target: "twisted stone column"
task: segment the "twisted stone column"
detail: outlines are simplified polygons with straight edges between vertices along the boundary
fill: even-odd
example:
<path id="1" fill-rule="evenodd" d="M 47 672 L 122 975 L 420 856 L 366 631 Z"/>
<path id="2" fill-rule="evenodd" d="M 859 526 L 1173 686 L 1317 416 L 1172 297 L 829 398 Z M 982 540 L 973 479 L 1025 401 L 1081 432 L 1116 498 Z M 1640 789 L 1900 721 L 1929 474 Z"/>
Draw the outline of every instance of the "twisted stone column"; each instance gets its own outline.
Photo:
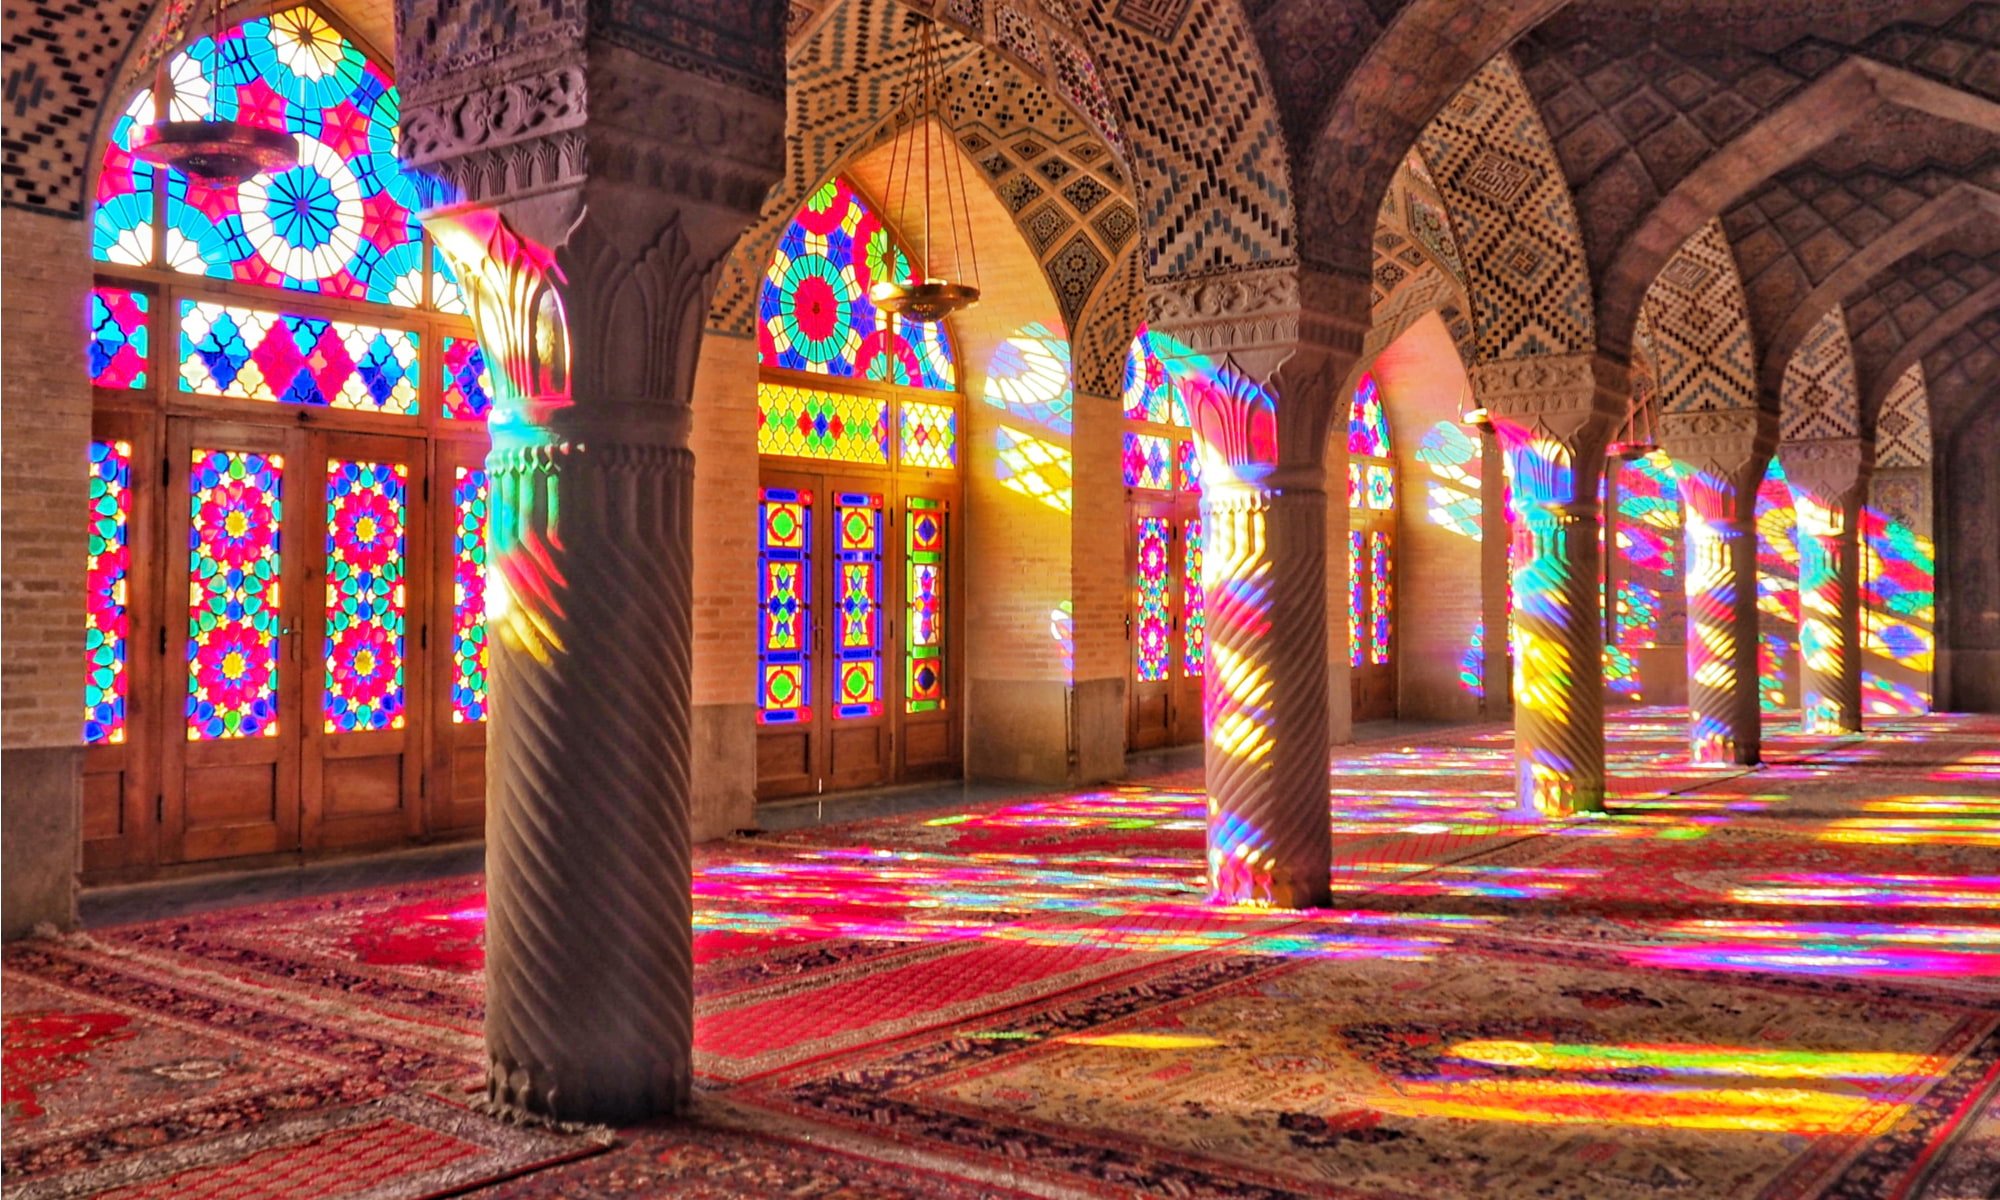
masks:
<path id="1" fill-rule="evenodd" d="M 1514 677 L 1517 816 L 1536 820 L 1604 809 L 1603 669 L 1604 628 L 1599 580 L 1598 483 L 1603 468 L 1605 439 L 1623 405 L 1623 379 L 1618 369 L 1589 355 L 1525 359 L 1481 365 L 1473 372 L 1474 391 L 1491 416 L 1505 456 L 1514 509 L 1510 556 L 1514 605 Z"/>
<path id="2" fill-rule="evenodd" d="M 1329 769 L 1326 552 L 1327 495 L 1321 488 L 1210 481 L 1202 498 L 1205 537 L 1204 584 L 1210 659 L 1205 685 L 1205 727 L 1207 736 L 1208 856 L 1212 894 L 1220 901 L 1295 908 L 1325 905 L 1330 897 Z"/>
<path id="3" fill-rule="evenodd" d="M 1758 665 L 1756 497 L 1769 455 L 1770 421 L 1751 408 L 1746 410 L 1668 415 L 1662 420 L 1662 442 L 1678 466 L 1685 503 L 1687 634 L 1691 761 L 1698 763 L 1758 764 L 1762 750 Z"/>
<path id="4" fill-rule="evenodd" d="M 1779 452 L 1796 505 L 1800 560 L 1800 636 L 1801 726 L 1807 732 L 1854 733 L 1862 728 L 1860 613 L 1861 570 L 1860 535 L 1861 511 L 1872 461 L 1871 446 L 1857 439 L 1827 439 L 1786 443 Z"/>
<path id="5" fill-rule="evenodd" d="M 425 220 L 463 287 L 496 387 L 491 418 L 486 1023 L 490 1101 L 502 1107 L 565 1120 L 632 1121 L 680 1110 L 689 1096 L 693 1048 L 690 805 L 692 457 L 687 448 L 695 357 L 720 261 L 754 217 L 782 162 L 782 12 L 747 4 L 720 16 L 746 23 L 721 49 L 777 74 L 749 78 L 708 49 L 700 75 L 682 68 L 693 60 L 646 38 L 682 25 L 604 30 L 600 10 L 550 21 L 530 12 L 489 51 L 462 63 L 425 60 L 458 44 L 403 38 L 408 73 L 402 154 L 433 182 Z"/>

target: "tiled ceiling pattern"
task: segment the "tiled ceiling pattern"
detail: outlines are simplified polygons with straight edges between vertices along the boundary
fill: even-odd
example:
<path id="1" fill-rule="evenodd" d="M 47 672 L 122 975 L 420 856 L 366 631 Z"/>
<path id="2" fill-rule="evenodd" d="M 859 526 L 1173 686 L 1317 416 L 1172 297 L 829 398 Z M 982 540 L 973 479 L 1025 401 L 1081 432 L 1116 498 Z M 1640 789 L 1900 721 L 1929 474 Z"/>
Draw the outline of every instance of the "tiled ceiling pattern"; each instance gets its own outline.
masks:
<path id="1" fill-rule="evenodd" d="M 2000 99 L 2000 66 L 1992 49 L 2000 32 L 2000 5 L 1967 3 L 1900 6 L 1907 18 L 1893 19 L 1899 6 L 1856 3 L 1801 3 L 1701 8 L 1701 20 L 1660 20 L 1653 5 L 1635 6 L 1616 0 L 1594 0 L 1569 7 L 1523 38 L 1515 50 L 1528 88 L 1540 105 L 1581 214 L 1583 238 L 1601 299 L 1614 284 L 1632 288 L 1634 301 L 1651 280 L 1612 278 L 1609 269 L 1655 206 L 1715 152 L 1751 130 L 1761 119 L 1854 54 L 1992 99 Z M 1724 181 L 1724 190 L 1745 191 L 1760 182 L 1748 165 L 1744 179 Z"/>
<path id="2" fill-rule="evenodd" d="M 2000 247 L 1991 228 L 1967 229 L 1945 243 L 1911 256 L 1879 274 L 1845 306 L 1864 408 L 1861 414 L 1864 424 L 1874 415 L 1868 406 L 1883 392 L 1914 351 L 1935 342 L 1980 313 L 2000 291 Z"/>
<path id="3" fill-rule="evenodd" d="M 1932 457 L 1932 434 L 1927 392 L 1923 366 L 1919 361 L 1910 365 L 1890 388 L 1877 421 L 1875 466 L 1880 470 L 1928 466 Z"/>

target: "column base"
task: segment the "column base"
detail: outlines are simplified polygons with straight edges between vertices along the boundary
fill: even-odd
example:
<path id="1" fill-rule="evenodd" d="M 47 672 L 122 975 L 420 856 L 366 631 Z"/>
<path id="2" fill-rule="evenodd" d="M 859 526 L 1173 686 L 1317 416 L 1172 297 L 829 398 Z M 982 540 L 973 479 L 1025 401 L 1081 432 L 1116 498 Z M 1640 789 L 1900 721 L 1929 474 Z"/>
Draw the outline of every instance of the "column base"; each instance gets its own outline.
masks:
<path id="1" fill-rule="evenodd" d="M 1239 861 L 1227 870 L 1212 863 L 1210 899 L 1213 903 L 1279 909 L 1308 909 L 1329 907 L 1331 902 L 1330 875 L 1324 872 L 1315 876 L 1260 870 Z"/>

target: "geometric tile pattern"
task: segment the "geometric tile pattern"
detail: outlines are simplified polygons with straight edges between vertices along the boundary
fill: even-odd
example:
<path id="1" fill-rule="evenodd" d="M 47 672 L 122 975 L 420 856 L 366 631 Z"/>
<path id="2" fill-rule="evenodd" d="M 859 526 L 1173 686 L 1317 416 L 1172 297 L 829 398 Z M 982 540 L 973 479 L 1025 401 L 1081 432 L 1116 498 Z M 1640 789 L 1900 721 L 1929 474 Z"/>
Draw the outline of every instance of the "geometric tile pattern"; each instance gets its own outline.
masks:
<path id="1" fill-rule="evenodd" d="M 1682 20 L 1652 18 L 1656 5 L 1570 7 L 1524 35 L 1513 47 L 1527 88 L 1535 97 L 1573 191 L 1593 272 L 1600 288 L 1645 288 L 1650 280 L 1606 278 L 1606 271 L 1657 204 L 1719 148 L 1737 138 L 1811 82 L 1856 53 L 1991 98 L 2000 98 L 2000 75 L 1990 65 L 1994 18 L 1989 5 L 1966 5 L 1936 25 L 1894 18 L 1894 7 L 1824 2 L 1795 5 L 1701 5 Z M 1757 272 L 1744 265 L 1745 282 Z"/>
<path id="2" fill-rule="evenodd" d="M 112 76 L 142 22 L 154 6 L 146 0 L 70 0 L 61 4 L 25 4 L 9 0 L 5 8 L 4 63 L 5 128 L 0 135 L 0 161 L 5 165 L 0 197 L 7 204 L 67 217 L 82 217 L 91 137 L 111 89 Z"/>
<path id="3" fill-rule="evenodd" d="M 1876 446 L 1875 465 L 1879 469 L 1929 466 L 1932 456 L 1932 446 L 1929 407 L 1922 362 L 1912 363 L 1889 390 L 1876 423 Z"/>
<path id="4" fill-rule="evenodd" d="M 1786 367 L 1781 395 L 1780 437 L 1783 442 L 1819 439 L 1846 439 L 1859 437 L 1859 401 L 1853 357 L 1842 310 L 1836 306 L 1816 324 Z"/>
<path id="5" fill-rule="evenodd" d="M 1650 340 L 1651 359 L 1664 412 L 1687 412 L 1755 408 L 1757 404 L 1755 347 L 1734 260 L 1720 223 L 1712 220 L 1688 239 L 1656 278 L 1641 309 L 1641 322 Z"/>
<path id="6" fill-rule="evenodd" d="M 1422 134 L 1418 145 L 1447 205 L 1474 306 L 1474 342 L 1479 362 L 1588 351 L 1595 345 L 1592 300 L 1574 208 L 1546 132 L 1508 54 L 1494 58 L 1450 100 Z"/>
<path id="7" fill-rule="evenodd" d="M 1978 295 L 2000 282 L 2000 244 L 1982 247 L 1981 242 L 2000 240 L 2000 230 L 1993 230 L 1990 223 L 1966 225 L 1879 273 L 1849 299 L 1846 309 L 1864 405 L 1879 399 L 1900 372 L 1898 364 L 1913 341 L 1934 339 L 1947 333 L 1950 325 L 1978 315 Z M 1874 415 L 1864 410 L 1864 420 Z"/>

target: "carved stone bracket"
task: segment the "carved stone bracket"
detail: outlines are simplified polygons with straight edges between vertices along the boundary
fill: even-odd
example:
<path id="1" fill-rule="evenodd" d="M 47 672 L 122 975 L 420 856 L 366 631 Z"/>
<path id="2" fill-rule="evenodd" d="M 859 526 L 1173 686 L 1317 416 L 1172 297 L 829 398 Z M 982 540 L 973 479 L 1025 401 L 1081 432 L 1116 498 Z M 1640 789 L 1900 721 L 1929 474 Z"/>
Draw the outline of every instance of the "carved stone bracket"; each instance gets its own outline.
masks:
<path id="1" fill-rule="evenodd" d="M 1873 465 L 1873 447 L 1869 442 L 1859 439 L 1817 439 L 1787 442 L 1779 447 L 1778 454 L 1788 482 L 1796 490 L 1811 496 L 1823 507 L 1831 510 L 1846 509 L 1860 502 Z"/>

